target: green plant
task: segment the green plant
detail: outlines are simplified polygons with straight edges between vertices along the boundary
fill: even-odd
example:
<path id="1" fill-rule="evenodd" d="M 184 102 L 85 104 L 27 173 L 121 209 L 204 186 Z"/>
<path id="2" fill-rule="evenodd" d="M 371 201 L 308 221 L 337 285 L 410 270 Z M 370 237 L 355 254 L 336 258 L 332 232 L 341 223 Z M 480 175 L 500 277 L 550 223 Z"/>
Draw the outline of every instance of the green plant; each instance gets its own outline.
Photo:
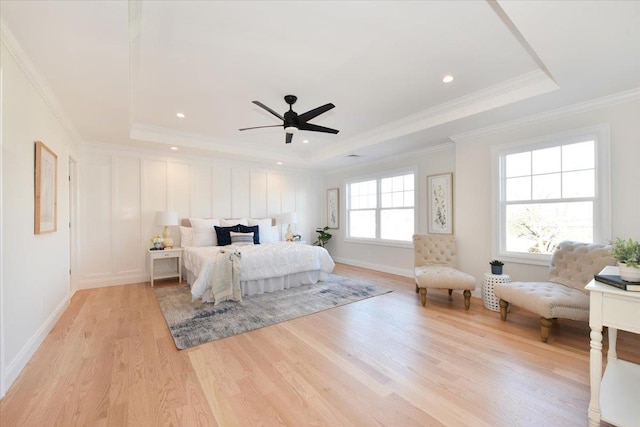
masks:
<path id="1" fill-rule="evenodd" d="M 318 240 L 313 244 L 319 246 L 324 247 L 327 242 L 331 239 L 332 235 L 333 234 L 327 233 L 328 228 L 330 227 L 326 226 L 322 228 L 320 228 L 320 227 L 315 230 L 318 234 Z"/>
<path id="2" fill-rule="evenodd" d="M 490 263 L 490 265 L 495 266 L 503 266 L 504 264 L 504 263 L 498 260 L 492 260 Z"/>
<path id="3" fill-rule="evenodd" d="M 609 244 L 613 245 L 610 252 L 613 257 L 620 262 L 625 264 L 630 267 L 640 268 L 640 243 L 637 241 L 630 238 L 626 240 L 618 238 Z"/>

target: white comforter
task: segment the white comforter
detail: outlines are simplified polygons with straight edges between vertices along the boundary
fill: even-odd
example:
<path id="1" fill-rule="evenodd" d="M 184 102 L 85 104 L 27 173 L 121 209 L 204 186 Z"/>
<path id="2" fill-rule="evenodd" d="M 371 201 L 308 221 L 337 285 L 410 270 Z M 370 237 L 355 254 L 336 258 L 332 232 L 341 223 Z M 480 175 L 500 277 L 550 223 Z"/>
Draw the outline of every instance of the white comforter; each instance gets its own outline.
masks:
<path id="1" fill-rule="evenodd" d="M 242 254 L 242 267 L 240 277 L 241 282 L 286 276 L 298 273 L 313 271 L 322 271 L 330 274 L 336 265 L 326 250 L 322 247 L 284 242 L 276 242 L 257 245 L 241 246 L 225 246 L 226 249 L 237 248 Z M 189 247 L 184 249 L 183 256 L 185 267 L 195 275 L 196 279 L 191 288 L 192 296 L 194 300 L 202 297 L 211 286 L 212 273 L 214 268 L 216 254 L 224 247 Z"/>

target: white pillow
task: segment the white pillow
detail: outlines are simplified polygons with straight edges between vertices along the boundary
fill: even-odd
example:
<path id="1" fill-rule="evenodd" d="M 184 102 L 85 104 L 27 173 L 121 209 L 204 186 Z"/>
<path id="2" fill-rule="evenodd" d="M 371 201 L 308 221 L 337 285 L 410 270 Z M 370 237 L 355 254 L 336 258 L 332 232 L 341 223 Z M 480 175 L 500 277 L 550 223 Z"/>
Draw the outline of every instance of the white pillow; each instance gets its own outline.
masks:
<path id="1" fill-rule="evenodd" d="M 239 218 L 237 219 L 220 219 L 220 224 L 216 224 L 216 225 L 226 227 L 234 226 L 238 224 L 245 225 L 243 226 L 248 226 L 248 223 L 246 218 Z"/>
<path id="2" fill-rule="evenodd" d="M 259 229 L 259 243 L 267 243 L 272 241 L 271 232 L 271 226 L 272 220 L 269 218 L 265 219 L 248 219 L 248 226 L 253 226 L 258 225 Z"/>
<path id="3" fill-rule="evenodd" d="M 279 226 L 270 226 L 264 230 L 260 225 L 259 231 L 260 235 L 260 243 L 267 243 L 276 242 L 280 240 L 279 235 Z"/>
<path id="4" fill-rule="evenodd" d="M 199 247 L 208 246 L 217 246 L 217 236 L 214 229 L 204 228 L 193 228 L 193 246 Z"/>
<path id="5" fill-rule="evenodd" d="M 180 226 L 180 241 L 181 247 L 189 247 L 194 246 L 193 243 L 193 229 L 189 227 Z"/>
<path id="6" fill-rule="evenodd" d="M 214 226 L 220 226 L 220 219 L 212 219 L 190 218 L 190 220 L 193 230 L 193 246 L 217 246 L 217 236 L 215 232 Z"/>
<path id="7" fill-rule="evenodd" d="M 235 232 L 231 231 L 230 233 L 231 241 L 231 245 L 242 246 L 254 245 L 254 233 L 252 232 L 247 233 Z"/>

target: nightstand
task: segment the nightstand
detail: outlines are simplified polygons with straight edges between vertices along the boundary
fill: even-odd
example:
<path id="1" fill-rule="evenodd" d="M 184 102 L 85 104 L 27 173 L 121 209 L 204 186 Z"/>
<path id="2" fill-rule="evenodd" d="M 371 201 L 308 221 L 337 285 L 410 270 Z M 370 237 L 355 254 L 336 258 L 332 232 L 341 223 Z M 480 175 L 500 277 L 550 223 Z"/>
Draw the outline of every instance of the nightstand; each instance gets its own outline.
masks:
<path id="1" fill-rule="evenodd" d="M 172 248 L 174 249 L 154 250 L 149 249 L 150 277 L 151 286 L 154 287 L 154 280 L 177 277 L 182 281 L 182 248 Z M 155 261 L 161 259 L 176 259 L 176 270 L 165 272 L 158 274 L 154 273 L 154 267 Z"/>

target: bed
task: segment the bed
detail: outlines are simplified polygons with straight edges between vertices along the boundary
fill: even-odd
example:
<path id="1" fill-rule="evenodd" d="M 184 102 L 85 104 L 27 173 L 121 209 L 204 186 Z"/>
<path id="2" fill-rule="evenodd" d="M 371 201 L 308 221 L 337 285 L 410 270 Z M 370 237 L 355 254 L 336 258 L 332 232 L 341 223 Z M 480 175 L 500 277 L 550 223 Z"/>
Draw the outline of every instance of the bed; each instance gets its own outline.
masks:
<path id="1" fill-rule="evenodd" d="M 261 234 L 266 242 L 258 244 L 217 246 L 217 239 L 207 240 L 204 246 L 192 246 L 183 244 L 183 260 L 187 281 L 191 287 L 193 300 L 202 299 L 203 302 L 212 302 L 211 293 L 211 280 L 216 264 L 216 258 L 220 251 L 232 252 L 238 250 L 241 255 L 240 283 L 242 295 L 252 295 L 277 291 L 325 280 L 336 266 L 326 249 L 297 242 L 278 241 L 272 234 L 269 238 L 266 230 L 273 227 L 267 225 L 266 220 L 239 220 L 250 225 L 262 221 L 263 230 Z M 211 222 L 203 223 L 190 219 L 193 223 L 210 230 Z M 227 220 L 226 223 L 232 223 L 238 220 Z M 224 226 L 226 220 L 219 220 Z"/>

